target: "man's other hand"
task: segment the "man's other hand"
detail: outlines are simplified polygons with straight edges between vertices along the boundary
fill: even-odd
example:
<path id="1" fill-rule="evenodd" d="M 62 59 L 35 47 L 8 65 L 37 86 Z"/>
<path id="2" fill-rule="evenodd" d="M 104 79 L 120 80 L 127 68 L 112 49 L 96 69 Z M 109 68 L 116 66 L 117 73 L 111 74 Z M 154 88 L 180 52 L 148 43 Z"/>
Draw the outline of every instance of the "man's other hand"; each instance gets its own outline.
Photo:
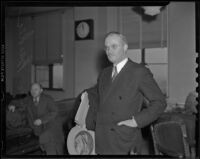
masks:
<path id="1" fill-rule="evenodd" d="M 134 118 L 134 117 L 131 119 L 122 121 L 118 123 L 118 126 L 125 125 L 126 126 L 133 127 L 137 127 L 138 126 Z"/>

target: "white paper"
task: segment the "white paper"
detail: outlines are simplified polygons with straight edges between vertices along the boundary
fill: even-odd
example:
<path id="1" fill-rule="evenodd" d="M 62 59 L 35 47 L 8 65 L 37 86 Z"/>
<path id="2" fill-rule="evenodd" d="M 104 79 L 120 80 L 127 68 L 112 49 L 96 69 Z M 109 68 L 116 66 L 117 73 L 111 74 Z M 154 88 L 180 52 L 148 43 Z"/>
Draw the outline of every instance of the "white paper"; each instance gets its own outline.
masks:
<path id="1" fill-rule="evenodd" d="M 82 92 L 81 98 L 81 102 L 79 106 L 78 110 L 76 114 L 75 119 L 76 124 L 82 126 L 80 127 L 84 127 L 86 123 L 85 122 L 87 114 L 89 107 L 89 103 L 88 94 L 89 93 L 85 92 L 83 94 Z"/>

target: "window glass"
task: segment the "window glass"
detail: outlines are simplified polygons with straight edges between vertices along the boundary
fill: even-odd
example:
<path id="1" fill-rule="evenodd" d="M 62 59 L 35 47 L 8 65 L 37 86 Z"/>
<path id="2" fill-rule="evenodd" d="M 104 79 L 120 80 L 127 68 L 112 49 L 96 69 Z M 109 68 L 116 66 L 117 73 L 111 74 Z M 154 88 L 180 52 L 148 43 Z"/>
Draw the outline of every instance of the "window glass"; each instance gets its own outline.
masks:
<path id="1" fill-rule="evenodd" d="M 48 88 L 49 86 L 49 67 L 47 66 L 36 66 L 36 81 L 40 83 L 44 88 Z"/>
<path id="2" fill-rule="evenodd" d="M 154 79 L 155 79 L 159 86 L 162 92 L 167 96 L 169 94 L 167 93 L 168 87 L 168 52 L 167 48 L 145 48 L 144 51 L 144 53 L 142 53 L 141 49 L 129 49 L 128 52 L 128 57 L 133 61 L 138 63 L 142 63 L 141 62 L 146 64 L 145 66 L 149 68 L 153 74 Z M 143 58 L 143 62 L 142 60 Z"/>
<path id="3" fill-rule="evenodd" d="M 168 85 L 167 86 L 168 76 L 168 52 L 167 48 L 147 48 L 149 49 L 145 49 L 145 63 L 147 64 L 146 66 L 150 69 L 153 74 L 154 78 L 158 84 L 160 88 L 164 95 L 168 95 L 167 91 Z"/>
<path id="4" fill-rule="evenodd" d="M 146 65 L 151 71 L 153 75 L 154 78 L 158 84 L 162 92 L 166 95 L 167 95 L 167 80 L 168 76 L 167 78 L 168 66 L 166 65 Z"/>
<path id="5" fill-rule="evenodd" d="M 148 63 L 168 63 L 167 48 L 148 48 L 150 49 L 145 49 L 145 62 Z"/>
<path id="6" fill-rule="evenodd" d="M 61 64 L 56 64 L 54 65 L 53 66 L 53 88 L 62 88 L 63 86 L 63 65 Z"/>
<path id="7" fill-rule="evenodd" d="M 133 61 L 139 63 L 141 63 L 141 49 L 129 49 L 127 52 L 129 58 Z"/>
<path id="8" fill-rule="evenodd" d="M 44 87 L 42 88 L 55 89 L 62 89 L 63 87 L 63 65 L 59 63 L 55 63 L 52 65 L 32 65 L 31 76 L 31 82 L 38 82 Z"/>

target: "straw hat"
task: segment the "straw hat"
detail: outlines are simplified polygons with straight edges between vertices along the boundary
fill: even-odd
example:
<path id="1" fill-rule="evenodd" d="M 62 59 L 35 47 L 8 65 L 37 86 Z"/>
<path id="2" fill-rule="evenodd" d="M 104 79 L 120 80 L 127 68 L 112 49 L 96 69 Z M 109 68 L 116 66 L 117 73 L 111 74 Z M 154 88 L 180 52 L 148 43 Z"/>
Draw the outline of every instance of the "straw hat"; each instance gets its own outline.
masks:
<path id="1" fill-rule="evenodd" d="M 77 125 L 71 129 L 68 136 L 67 141 L 67 146 L 69 154 L 74 155 L 94 155 L 95 153 L 95 144 L 94 131 L 90 131 L 85 128 L 85 126 L 82 127 L 78 125 Z"/>

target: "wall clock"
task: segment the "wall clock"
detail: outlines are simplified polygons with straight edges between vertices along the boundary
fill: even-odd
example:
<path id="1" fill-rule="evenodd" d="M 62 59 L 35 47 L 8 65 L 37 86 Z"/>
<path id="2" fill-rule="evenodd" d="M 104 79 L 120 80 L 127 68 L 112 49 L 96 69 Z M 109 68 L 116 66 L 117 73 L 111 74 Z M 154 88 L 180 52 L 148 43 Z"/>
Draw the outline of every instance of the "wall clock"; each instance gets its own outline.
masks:
<path id="1" fill-rule="evenodd" d="M 75 40 L 86 40 L 93 39 L 94 30 L 93 29 L 93 20 L 91 19 L 85 19 L 87 20 L 83 20 L 75 21 Z"/>

